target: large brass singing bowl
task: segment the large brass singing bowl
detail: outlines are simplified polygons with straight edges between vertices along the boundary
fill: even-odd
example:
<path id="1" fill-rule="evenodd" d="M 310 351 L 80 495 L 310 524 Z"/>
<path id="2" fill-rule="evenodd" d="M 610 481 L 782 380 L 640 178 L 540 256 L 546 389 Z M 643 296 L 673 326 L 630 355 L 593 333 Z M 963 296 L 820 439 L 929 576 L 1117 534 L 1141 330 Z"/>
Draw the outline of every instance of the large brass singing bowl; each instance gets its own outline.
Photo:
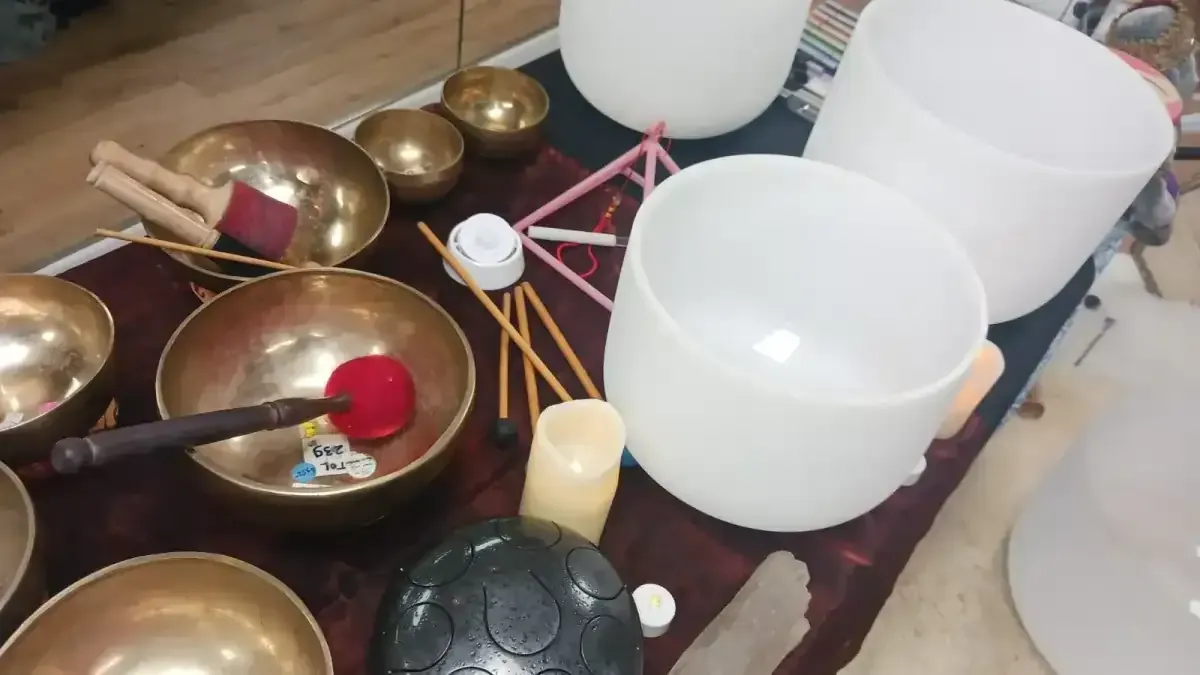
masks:
<path id="1" fill-rule="evenodd" d="M 113 394 L 113 373 L 114 321 L 108 309 L 95 295 L 80 286 L 53 276 L 29 274 L 0 275 L 0 461 L 16 465 L 45 458 L 54 442 L 64 437 L 84 435 L 104 415 Z"/>
<path id="2" fill-rule="evenodd" d="M 195 311 L 178 329 L 161 355 L 156 382 L 159 413 L 164 418 L 248 405 L 288 396 L 320 396 L 333 369 L 349 359 L 370 354 L 387 354 L 407 365 L 415 382 L 417 401 L 413 422 L 396 434 L 376 441 L 351 441 L 351 450 L 373 456 L 378 467 L 370 477 L 326 476 L 309 483 L 297 483 L 292 471 L 304 460 L 302 429 L 292 428 L 257 433 L 196 448 L 190 453 L 207 488 L 245 518 L 294 530 L 338 530 L 356 527 L 383 517 L 399 502 L 424 486 L 447 465 L 457 435 L 472 407 L 475 389 L 475 366 L 469 343 L 458 325 L 438 304 L 410 287 L 385 277 L 349 270 L 315 269 L 280 272 L 230 289 Z M 321 435 L 337 432 L 330 427 L 322 427 Z"/>
<path id="3" fill-rule="evenodd" d="M 298 266 L 310 261 L 325 266 L 355 265 L 367 252 L 385 226 L 391 200 L 385 179 L 371 158 L 355 143 L 327 129 L 295 121 L 257 120 L 224 124 L 199 132 L 170 149 L 159 161 L 168 169 L 191 176 L 210 186 L 220 186 L 236 178 L 275 198 L 298 207 L 299 219 L 295 237 L 283 260 Z M 226 273 L 210 258 L 177 252 L 167 253 L 182 264 L 193 282 L 216 293 L 246 279 Z M 147 232 L 155 237 L 177 240 L 155 223 L 146 223 Z"/>
<path id="4" fill-rule="evenodd" d="M 540 128 L 549 111 L 549 98 L 544 88 L 533 78 L 516 70 L 485 66 L 474 66 L 458 71 L 443 84 L 441 103 L 444 110 L 469 140 L 471 149 L 479 155 L 489 157 L 509 157 L 532 151 L 540 142 Z"/>
<path id="5" fill-rule="evenodd" d="M 297 596 L 274 577 L 251 565 L 229 557 L 204 553 L 170 553 L 129 559 L 98 571 L 66 588 L 30 617 L 0 650 L 0 673 L 30 675 L 52 674 L 91 675 L 333 675 L 332 657 L 318 624 Z"/>
<path id="6" fill-rule="evenodd" d="M 44 583 L 37 549 L 38 537 L 34 506 L 16 473 L 0 462 L 0 641 L 4 640 L 40 603 L 44 595 Z"/>
<path id="7" fill-rule="evenodd" d="M 464 139 L 457 128 L 443 117 L 424 110 L 407 109 L 403 110 L 387 110 L 371 115 L 359 124 L 355 132 L 355 140 L 374 160 L 383 171 L 399 200 L 410 203 L 428 203 L 444 197 L 458 182 L 463 166 Z"/>

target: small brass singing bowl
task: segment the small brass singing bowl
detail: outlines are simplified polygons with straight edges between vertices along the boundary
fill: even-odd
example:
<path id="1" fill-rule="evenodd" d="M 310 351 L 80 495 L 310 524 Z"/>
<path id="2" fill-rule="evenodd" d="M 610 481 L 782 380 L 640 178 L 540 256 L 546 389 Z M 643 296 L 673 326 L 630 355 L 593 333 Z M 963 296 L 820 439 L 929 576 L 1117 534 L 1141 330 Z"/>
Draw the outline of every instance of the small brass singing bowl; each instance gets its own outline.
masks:
<path id="1" fill-rule="evenodd" d="M 34 506 L 20 479 L 11 469 L 0 462 L 0 642 L 4 641 L 29 614 L 33 612 L 44 598 L 44 583 L 37 550 L 38 537 Z"/>
<path id="2" fill-rule="evenodd" d="M 373 160 L 356 143 L 322 127 L 294 121 L 256 120 L 223 124 L 200 132 L 175 145 L 158 161 L 168 169 L 191 176 L 208 186 L 221 186 L 232 180 L 240 180 L 276 199 L 297 207 L 299 218 L 294 238 L 282 261 L 299 267 L 310 262 L 326 267 L 353 266 L 364 260 L 386 223 L 391 201 L 387 183 Z M 215 293 L 251 278 L 232 273 L 227 265 L 202 256 L 171 251 L 167 253 L 182 265 L 189 281 Z M 145 228 L 152 237 L 179 241 L 162 227 L 148 221 Z"/>
<path id="3" fill-rule="evenodd" d="M 484 66 L 474 66 L 459 71 L 450 77 L 443 86 L 441 98 L 442 107 L 467 138 L 472 151 L 482 156 L 499 158 L 518 156 L 534 149 L 540 144 L 540 128 L 549 111 L 549 98 L 544 88 L 532 77 L 513 69 Z"/>
<path id="4" fill-rule="evenodd" d="M 332 655 L 316 621 L 297 596 L 273 576 L 240 560 L 214 554 L 181 552 L 132 558 L 100 570 L 67 587 L 32 615 L 0 650 L 0 673 L 151 674 L 223 675 L 230 673 L 252 673 L 256 675 L 333 675 Z"/>
<path id="5" fill-rule="evenodd" d="M 239 517 L 285 530 L 334 531 L 351 529 L 378 520 L 433 479 L 448 464 L 475 397 L 475 364 L 467 337 L 445 310 L 417 290 L 388 278 L 357 271 L 327 268 L 281 272 L 247 282 L 220 294 L 188 317 L 171 337 L 161 357 L 156 378 L 157 403 L 162 419 L 254 404 L 285 397 L 320 397 L 334 368 L 351 359 L 374 354 L 388 355 L 407 365 L 416 386 L 416 411 L 412 421 L 396 434 L 372 441 L 349 440 L 347 451 L 372 457 L 367 475 L 351 476 L 345 465 L 328 467 L 318 476 L 296 472 L 322 463 L 304 449 L 306 433 L 333 438 L 339 433 L 323 419 L 315 430 L 295 427 L 255 433 L 189 450 L 203 487 Z"/>
<path id="6" fill-rule="evenodd" d="M 56 277 L 32 274 L 0 274 L 0 461 L 18 465 L 47 458 L 53 444 L 64 437 L 84 435 L 104 414 L 113 396 L 113 357 L 115 326 L 109 310 L 98 297 L 78 285 Z"/>
<path id="7" fill-rule="evenodd" d="M 433 202 L 445 196 L 457 183 L 462 173 L 464 144 L 463 136 L 452 123 L 437 114 L 422 110 L 409 109 L 405 110 L 387 110 L 372 115 L 361 122 L 355 131 L 355 140 L 374 160 L 392 186 L 395 196 L 402 202 L 418 204 Z"/>

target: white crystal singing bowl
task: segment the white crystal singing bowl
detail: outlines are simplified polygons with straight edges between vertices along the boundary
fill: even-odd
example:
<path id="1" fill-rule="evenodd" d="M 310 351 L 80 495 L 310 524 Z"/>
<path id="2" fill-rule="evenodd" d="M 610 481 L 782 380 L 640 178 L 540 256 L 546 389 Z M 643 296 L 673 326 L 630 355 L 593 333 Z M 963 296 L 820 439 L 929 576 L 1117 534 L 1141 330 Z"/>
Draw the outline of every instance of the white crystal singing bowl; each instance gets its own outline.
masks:
<path id="1" fill-rule="evenodd" d="M 558 31 L 565 69 L 582 96 L 608 118 L 637 131 L 645 131 L 657 122 L 665 122 L 667 135 L 674 138 L 703 138 L 728 133 L 756 119 L 777 97 L 791 70 L 808 14 L 810 0 L 562 0 Z"/>
<path id="2" fill-rule="evenodd" d="M 864 10 L 804 151 L 806 158 L 841 166 L 893 187 L 935 216 L 966 249 L 984 283 L 993 324 L 1010 320 L 1036 309 L 1057 294 L 1088 258 L 1172 151 L 1175 135 L 1168 113 L 1152 87 L 1111 51 L 1088 36 L 1008 0 L 873 0 Z"/>
<path id="3" fill-rule="evenodd" d="M 985 338 L 987 323 L 983 288 L 963 250 L 919 208 L 887 187 L 836 167 L 786 156 L 742 155 L 697 164 L 666 180 L 647 198 L 636 217 L 618 288 L 608 334 L 604 370 L 607 397 L 626 420 L 629 450 L 653 479 L 692 507 L 729 523 L 769 531 L 804 531 L 828 527 L 853 519 L 881 503 L 903 483 L 931 442 Z"/>
<path id="4" fill-rule="evenodd" d="M 1200 419 L 1195 415 L 1197 382 L 1159 377 L 1152 384 L 1129 387 L 1089 428 L 1034 493 L 1016 522 L 1008 546 L 1008 574 L 1015 608 L 1035 645 L 1058 675 L 1116 675 L 1200 672 L 1200 468 L 1196 439 L 1200 437 Z"/>

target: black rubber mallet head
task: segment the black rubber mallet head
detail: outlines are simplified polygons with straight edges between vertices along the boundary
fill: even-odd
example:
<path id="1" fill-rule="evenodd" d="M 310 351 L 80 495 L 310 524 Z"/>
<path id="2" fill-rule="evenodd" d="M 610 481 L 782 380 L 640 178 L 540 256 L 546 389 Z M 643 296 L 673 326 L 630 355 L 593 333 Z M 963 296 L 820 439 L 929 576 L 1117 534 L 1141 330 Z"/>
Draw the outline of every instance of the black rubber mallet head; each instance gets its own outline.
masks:
<path id="1" fill-rule="evenodd" d="M 509 399 L 509 364 L 510 338 L 506 331 L 501 330 L 499 365 L 499 395 L 498 418 L 492 430 L 492 440 L 499 448 L 509 448 L 514 445 L 519 435 L 517 425 L 508 417 Z M 511 321 L 512 309 L 512 295 L 506 292 L 503 296 L 502 303 L 502 310 L 505 318 Z"/>

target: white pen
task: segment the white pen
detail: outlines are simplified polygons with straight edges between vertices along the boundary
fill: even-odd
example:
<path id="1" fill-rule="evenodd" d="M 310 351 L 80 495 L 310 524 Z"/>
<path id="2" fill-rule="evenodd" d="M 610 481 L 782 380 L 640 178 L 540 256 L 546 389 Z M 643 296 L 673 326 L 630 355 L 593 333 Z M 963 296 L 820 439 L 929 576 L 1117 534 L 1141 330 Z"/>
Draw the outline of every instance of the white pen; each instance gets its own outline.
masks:
<path id="1" fill-rule="evenodd" d="M 562 242 L 611 247 L 626 247 L 629 238 L 611 234 L 536 226 L 529 226 L 525 233 L 531 238 L 536 240 Z"/>

